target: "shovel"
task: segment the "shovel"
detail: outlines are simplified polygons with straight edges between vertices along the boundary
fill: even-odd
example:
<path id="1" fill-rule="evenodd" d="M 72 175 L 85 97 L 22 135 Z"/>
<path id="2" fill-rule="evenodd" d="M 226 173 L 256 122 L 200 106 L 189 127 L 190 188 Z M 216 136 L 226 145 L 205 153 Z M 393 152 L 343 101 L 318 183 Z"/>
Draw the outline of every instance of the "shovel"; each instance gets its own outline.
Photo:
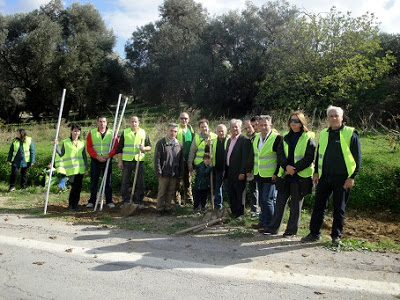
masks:
<path id="1" fill-rule="evenodd" d="M 141 151 L 139 147 L 138 161 L 136 161 L 136 163 L 134 179 L 129 203 L 124 204 L 121 208 L 121 212 L 122 216 L 126 217 L 130 215 L 136 210 L 139 205 L 134 203 L 132 203 L 136 185 L 138 173 L 139 165 L 140 161 Z"/>
<path id="2" fill-rule="evenodd" d="M 214 199 L 214 195 L 213 176 L 213 170 L 211 170 L 210 175 L 210 181 L 211 199 L 211 203 L 212 207 L 210 211 L 209 209 L 206 214 L 208 220 L 212 220 L 217 218 L 218 216 L 218 210 L 214 208 L 214 204 L 215 204 Z M 211 143 L 210 147 L 211 165 L 213 168 L 212 160 L 213 162 L 212 152 L 213 154 L 213 148 L 212 150 L 213 145 Z M 207 221 L 206 219 L 205 221 Z M 204 221 L 204 218 L 203 219 Z"/>

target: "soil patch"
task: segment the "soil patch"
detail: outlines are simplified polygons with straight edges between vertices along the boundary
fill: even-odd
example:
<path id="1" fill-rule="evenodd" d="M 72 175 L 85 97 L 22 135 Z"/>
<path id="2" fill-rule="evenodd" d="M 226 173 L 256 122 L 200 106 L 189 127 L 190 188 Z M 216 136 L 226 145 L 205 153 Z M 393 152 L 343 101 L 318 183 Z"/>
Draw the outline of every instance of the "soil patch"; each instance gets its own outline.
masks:
<path id="1" fill-rule="evenodd" d="M 349 238 L 360 239 L 371 242 L 378 242 L 388 240 L 392 240 L 400 244 L 400 235 L 399 216 L 388 212 L 382 212 L 378 213 L 372 212 L 367 212 L 351 211 L 347 213 L 343 234 L 343 238 Z M 128 219 L 133 218 L 137 223 L 147 224 L 151 231 L 152 226 L 159 228 L 169 226 L 173 223 L 181 222 L 193 226 L 202 223 L 201 218 L 172 215 L 166 217 L 156 218 L 156 199 L 145 197 L 144 202 L 146 208 L 142 209 L 137 209 Z M 93 208 L 85 208 L 89 197 L 81 197 L 80 203 L 85 204 L 80 206 L 80 211 L 76 213 L 71 213 L 71 217 L 76 219 L 79 222 L 91 221 L 105 217 L 122 218 L 120 210 L 121 205 L 119 196 L 115 196 L 113 200 L 116 204 L 115 208 L 111 209 L 106 206 L 104 206 L 102 211 L 93 212 Z M 57 203 L 50 203 L 47 210 L 48 214 L 63 214 L 67 212 L 67 202 L 59 202 Z M 324 234 L 329 236 L 332 222 L 332 217 L 327 216 L 325 220 L 323 227 Z M 0 206 L 4 208 L 8 206 L 5 204 L 8 197 L 0 197 Z M 302 224 L 302 226 L 307 228 L 309 224 Z M 223 226 L 219 226 L 223 230 Z"/>

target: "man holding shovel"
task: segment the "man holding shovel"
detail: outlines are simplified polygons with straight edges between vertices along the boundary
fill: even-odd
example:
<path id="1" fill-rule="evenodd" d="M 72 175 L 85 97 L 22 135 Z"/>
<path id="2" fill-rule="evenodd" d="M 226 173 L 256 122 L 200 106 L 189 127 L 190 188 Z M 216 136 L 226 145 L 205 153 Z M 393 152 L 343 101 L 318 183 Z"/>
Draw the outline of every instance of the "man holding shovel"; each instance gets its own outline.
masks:
<path id="1" fill-rule="evenodd" d="M 88 135 L 86 141 L 87 147 L 87 151 L 91 158 L 91 165 L 90 170 L 91 180 L 90 189 L 91 195 L 88 203 L 86 207 L 89 208 L 93 208 L 96 201 L 98 184 L 101 173 L 105 176 L 104 171 L 105 171 L 107 159 L 115 156 L 118 143 L 118 139 L 116 139 L 113 149 L 109 152 L 110 145 L 112 142 L 113 134 L 112 130 L 109 130 L 107 126 L 107 119 L 103 116 L 99 116 L 97 122 L 97 128 L 91 130 Z M 111 179 L 112 167 L 108 167 L 107 178 L 105 185 L 106 205 L 110 208 L 116 207 L 112 200 L 112 192 Z"/>
<path id="2" fill-rule="evenodd" d="M 217 137 L 216 134 L 209 131 L 209 123 L 207 119 L 202 119 L 198 122 L 199 128 L 200 133 L 195 135 L 192 142 L 188 159 L 188 166 L 189 172 L 193 172 L 193 166 L 197 166 L 203 162 L 203 157 L 205 153 L 210 151 L 211 140 Z"/>
<path id="3" fill-rule="evenodd" d="M 183 146 L 176 138 L 178 131 L 178 125 L 175 123 L 169 123 L 167 131 L 167 136 L 162 138 L 157 142 L 154 157 L 154 167 L 156 175 L 158 178 L 157 212 L 158 217 L 164 214 L 169 214 L 172 212 L 171 203 L 176 191 L 177 182 L 179 182 L 179 177 L 183 176 L 184 168 L 184 159 Z"/>
<path id="4" fill-rule="evenodd" d="M 118 166 L 122 171 L 121 193 L 123 202 L 129 204 L 131 196 L 129 192 L 131 175 L 133 170 L 137 170 L 135 173 L 136 187 L 134 187 L 136 194 L 136 203 L 140 209 L 146 208 L 143 203 L 144 193 L 144 160 L 145 152 L 151 151 L 151 146 L 149 137 L 143 129 L 139 127 L 139 118 L 133 115 L 130 119 L 130 128 L 125 129 L 122 134 L 117 148 L 118 160 Z"/>

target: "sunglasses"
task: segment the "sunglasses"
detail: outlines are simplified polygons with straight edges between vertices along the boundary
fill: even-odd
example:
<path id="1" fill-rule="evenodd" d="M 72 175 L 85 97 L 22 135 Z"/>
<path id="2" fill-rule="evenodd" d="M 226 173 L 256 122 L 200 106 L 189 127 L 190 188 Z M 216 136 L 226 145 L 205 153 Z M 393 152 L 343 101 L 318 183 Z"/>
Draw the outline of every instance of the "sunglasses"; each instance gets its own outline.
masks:
<path id="1" fill-rule="evenodd" d="M 299 124 L 302 122 L 298 119 L 290 119 L 289 122 L 291 123 L 295 123 Z"/>
<path id="2" fill-rule="evenodd" d="M 180 119 L 183 120 L 188 120 L 188 118 L 181 117 Z"/>

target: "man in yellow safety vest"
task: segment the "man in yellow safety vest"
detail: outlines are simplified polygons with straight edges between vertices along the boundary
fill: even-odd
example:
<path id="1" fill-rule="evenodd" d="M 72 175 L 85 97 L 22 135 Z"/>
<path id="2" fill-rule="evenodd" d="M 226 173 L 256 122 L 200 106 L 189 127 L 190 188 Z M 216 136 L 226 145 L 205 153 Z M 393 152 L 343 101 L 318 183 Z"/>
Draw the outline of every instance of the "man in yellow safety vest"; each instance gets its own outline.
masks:
<path id="1" fill-rule="evenodd" d="M 143 203 L 144 195 L 144 160 L 145 152 L 151 151 L 151 146 L 149 137 L 143 129 L 139 127 L 140 122 L 138 116 L 132 116 L 130 119 L 130 128 L 125 129 L 122 134 L 117 148 L 118 160 L 118 167 L 122 169 L 121 192 L 122 200 L 126 203 L 130 201 L 130 195 L 129 191 L 130 185 L 130 179 L 133 171 L 136 167 L 136 164 L 139 163 L 138 172 L 135 176 L 137 176 L 136 187 L 135 191 L 136 197 L 135 203 L 139 204 L 139 209 L 145 208 Z"/>
<path id="2" fill-rule="evenodd" d="M 313 178 L 314 185 L 317 185 L 315 200 L 310 225 L 310 234 L 302 238 L 301 242 L 313 242 L 320 239 L 321 232 L 321 228 L 330 195 L 333 194 L 333 223 L 331 232 L 332 244 L 335 246 L 339 245 L 344 222 L 346 203 L 349 196 L 350 189 L 354 186 L 354 178 L 359 172 L 361 161 L 361 151 L 359 138 L 357 133 L 354 128 L 345 126 L 343 122 L 343 110 L 339 107 L 333 106 L 329 106 L 327 112 L 329 127 L 321 131 L 315 161 L 315 168 Z"/>

